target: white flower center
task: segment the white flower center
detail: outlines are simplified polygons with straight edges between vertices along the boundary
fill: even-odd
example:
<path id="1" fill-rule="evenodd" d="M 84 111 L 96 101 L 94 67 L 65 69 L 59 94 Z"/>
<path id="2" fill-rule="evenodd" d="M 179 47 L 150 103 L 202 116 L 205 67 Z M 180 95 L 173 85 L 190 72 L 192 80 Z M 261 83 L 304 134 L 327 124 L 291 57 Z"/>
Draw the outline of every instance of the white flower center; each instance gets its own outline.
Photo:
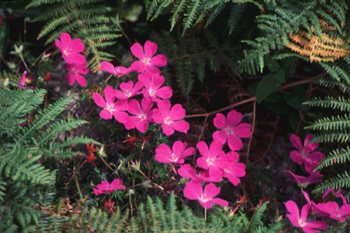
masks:
<path id="1" fill-rule="evenodd" d="M 176 154 L 172 153 L 171 156 L 170 161 L 175 163 L 176 162 L 177 162 L 179 158 Z"/>
<path id="2" fill-rule="evenodd" d="M 144 57 L 142 60 L 142 62 L 146 65 L 150 65 L 151 60 L 152 59 L 148 57 Z"/>
<path id="3" fill-rule="evenodd" d="M 115 112 L 116 111 L 115 108 L 114 104 L 107 104 L 106 110 L 110 112 L 111 113 Z"/>
<path id="4" fill-rule="evenodd" d="M 215 161 L 215 158 L 211 157 L 208 157 L 206 160 L 207 165 L 209 166 L 213 166 Z"/>
<path id="5" fill-rule="evenodd" d="M 141 113 L 137 115 L 138 119 L 143 120 L 145 120 L 147 118 L 146 114 L 142 113 Z"/>
<path id="6" fill-rule="evenodd" d="M 224 129 L 227 135 L 232 135 L 233 133 L 233 129 L 231 127 L 227 127 Z"/>
<path id="7" fill-rule="evenodd" d="M 209 199 L 211 198 L 207 198 L 205 194 L 200 194 L 202 195 L 198 198 L 201 202 L 205 203 L 211 200 Z"/>
<path id="8" fill-rule="evenodd" d="M 170 117 L 166 117 L 164 120 L 164 124 L 166 125 L 170 125 L 174 122 L 173 121 Z"/>
<path id="9" fill-rule="evenodd" d="M 155 89 L 154 91 L 151 87 L 148 91 L 149 95 L 152 97 L 153 97 L 155 93 Z"/>
<path id="10" fill-rule="evenodd" d="M 304 227 L 306 224 L 306 222 L 301 219 L 298 219 L 298 224 L 300 227 Z"/>

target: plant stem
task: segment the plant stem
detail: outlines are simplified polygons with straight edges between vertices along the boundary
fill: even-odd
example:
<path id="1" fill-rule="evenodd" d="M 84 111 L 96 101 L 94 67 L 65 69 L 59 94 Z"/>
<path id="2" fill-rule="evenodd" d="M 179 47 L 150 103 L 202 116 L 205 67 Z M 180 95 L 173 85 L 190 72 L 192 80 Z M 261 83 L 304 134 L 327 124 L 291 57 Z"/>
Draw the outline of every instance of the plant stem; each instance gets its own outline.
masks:
<path id="1" fill-rule="evenodd" d="M 82 194 L 79 182 L 75 173 L 74 174 L 74 179 L 77 190 L 79 195 L 80 199 L 83 199 L 83 194 Z"/>

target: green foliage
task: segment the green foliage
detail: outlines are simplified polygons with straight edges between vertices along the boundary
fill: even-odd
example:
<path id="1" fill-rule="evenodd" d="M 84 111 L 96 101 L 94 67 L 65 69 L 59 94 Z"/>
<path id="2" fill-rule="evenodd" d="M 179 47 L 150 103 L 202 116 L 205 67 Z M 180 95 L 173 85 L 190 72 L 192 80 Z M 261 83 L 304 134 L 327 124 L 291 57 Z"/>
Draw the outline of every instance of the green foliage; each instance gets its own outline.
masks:
<path id="1" fill-rule="evenodd" d="M 169 57 L 169 64 L 162 72 L 170 79 L 176 79 L 182 92 L 185 96 L 189 95 L 193 87 L 193 85 L 196 79 L 202 83 L 206 75 L 207 71 L 217 71 L 220 69 L 226 69 L 233 73 L 238 69 L 232 58 L 235 57 L 235 47 L 230 43 L 221 41 L 212 34 L 208 32 L 203 34 L 199 37 L 184 38 L 182 37 L 178 39 L 171 34 L 165 32 L 161 34 L 153 34 L 152 39 L 158 43 L 159 49 Z"/>
<path id="2" fill-rule="evenodd" d="M 66 144 L 70 139 L 68 132 L 86 123 L 85 121 L 71 119 L 61 120 L 61 116 L 71 101 L 70 97 L 63 98 L 45 108 L 41 109 L 40 108 L 46 94 L 45 90 L 30 90 L 26 89 L 20 90 L 8 90 L 0 89 L 0 138 L 1 142 L 0 155 L 0 232 L 36 232 L 35 228 L 39 221 L 40 214 L 39 205 L 42 199 L 42 195 L 51 185 L 55 184 L 56 178 L 56 173 L 45 166 L 46 159 L 50 157 L 56 159 L 70 158 L 76 154 L 71 147 L 71 143 Z M 84 142 L 89 143 L 96 143 L 94 140 L 86 138 Z M 20 126 L 25 121 L 26 125 Z"/>
<path id="3" fill-rule="evenodd" d="M 106 232 L 122 233 L 126 232 L 139 233 L 145 233 L 156 232 L 163 233 L 170 232 L 183 233 L 188 232 L 201 233 L 221 233 L 223 232 L 238 233 L 278 232 L 282 226 L 281 222 L 277 222 L 270 225 L 265 225 L 262 220 L 266 214 L 267 203 L 263 204 L 249 220 L 245 214 L 240 214 L 229 217 L 222 211 L 218 210 L 210 211 L 208 221 L 194 215 L 188 207 L 184 206 L 181 209 L 177 208 L 175 196 L 171 195 L 165 207 L 159 198 L 152 199 L 148 197 L 146 203 L 139 206 L 135 216 L 129 218 L 129 211 L 122 212 L 118 207 L 111 216 L 99 209 L 94 208 L 86 209 L 80 214 L 73 215 L 71 219 L 62 224 L 61 227 L 72 232 Z"/>
<path id="4" fill-rule="evenodd" d="M 315 189 L 315 192 L 322 192 L 328 188 L 349 188 L 350 186 L 349 171 L 346 166 L 341 165 L 350 162 L 350 148 L 347 146 L 350 141 L 350 99 L 348 89 L 349 86 L 348 61 L 346 58 L 344 63 L 343 61 L 329 65 L 322 64 L 322 66 L 330 76 L 319 81 L 320 85 L 330 89 L 339 90 L 340 95 L 333 96 L 317 97 L 309 101 L 305 102 L 305 104 L 311 107 L 316 107 L 323 110 L 321 111 L 328 114 L 316 120 L 306 128 L 316 132 L 314 140 L 318 142 L 328 143 L 335 146 L 335 149 L 331 151 L 323 161 L 321 161 L 317 169 L 323 169 L 332 167 L 337 168 L 336 176 L 332 177 L 325 181 Z"/>
<path id="5" fill-rule="evenodd" d="M 263 72 L 265 65 L 265 58 L 273 53 L 277 53 L 283 49 L 290 42 L 289 35 L 298 33 L 301 30 L 305 30 L 309 32 L 315 31 L 319 36 L 322 32 L 322 27 L 320 21 L 322 19 L 330 25 L 336 27 L 336 31 L 333 33 L 343 37 L 345 32 L 342 26 L 346 21 L 346 17 L 348 6 L 348 1 L 344 0 L 330 1 L 323 1 L 321 2 L 316 0 L 306 1 L 292 0 L 294 1 L 270 1 L 266 5 L 266 13 L 256 17 L 257 26 L 261 33 L 258 37 L 253 40 L 249 40 L 245 42 L 250 46 L 250 49 L 246 50 L 244 59 L 240 62 L 242 71 L 254 74 L 257 72 Z"/>
<path id="6" fill-rule="evenodd" d="M 159 17 L 162 13 L 170 11 L 171 15 L 169 19 L 170 20 L 171 30 L 173 30 L 178 22 L 181 22 L 184 32 L 193 27 L 201 23 L 205 22 L 204 25 L 205 28 L 212 24 L 225 9 L 230 9 L 228 16 L 226 28 L 227 27 L 231 33 L 232 32 L 241 16 L 242 15 L 243 3 L 252 3 L 256 5 L 260 8 L 263 6 L 257 1 L 251 0 L 175 0 L 177 1 L 167 0 L 162 1 L 156 0 L 146 0 L 147 14 L 147 18 L 152 21 Z"/>
<path id="7" fill-rule="evenodd" d="M 86 46 L 86 53 L 89 58 L 89 64 L 93 72 L 97 70 L 101 61 L 111 60 L 114 56 L 108 50 L 112 45 L 116 43 L 116 39 L 121 36 L 121 30 L 118 17 L 111 7 L 99 0 L 72 0 L 68 1 L 56 0 L 33 0 L 26 8 L 36 8 L 37 12 L 41 12 L 33 21 L 45 21 L 46 23 L 39 34 L 38 39 L 45 37 L 47 43 L 50 43 L 57 39 L 62 32 L 66 32 L 70 33 L 75 37 L 81 38 Z"/>

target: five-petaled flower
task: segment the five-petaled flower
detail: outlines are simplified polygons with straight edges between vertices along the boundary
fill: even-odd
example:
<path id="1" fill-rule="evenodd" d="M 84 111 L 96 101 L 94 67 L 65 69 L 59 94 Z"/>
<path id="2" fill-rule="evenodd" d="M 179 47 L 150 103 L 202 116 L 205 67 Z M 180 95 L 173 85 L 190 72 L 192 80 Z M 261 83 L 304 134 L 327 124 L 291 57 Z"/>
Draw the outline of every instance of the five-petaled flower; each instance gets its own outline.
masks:
<path id="1" fill-rule="evenodd" d="M 100 70 L 114 75 L 120 77 L 125 75 L 128 74 L 134 70 L 132 68 L 128 68 L 123 66 L 115 66 L 109 62 L 105 61 L 104 61 L 100 63 Z"/>
<path id="2" fill-rule="evenodd" d="M 143 94 L 146 97 L 151 97 L 153 101 L 157 102 L 158 100 L 165 99 L 169 99 L 172 95 L 172 89 L 168 86 L 161 86 L 165 83 L 165 78 L 162 76 L 158 74 L 151 74 L 146 72 L 141 74 L 138 77 L 139 81 L 143 83 L 144 87 Z"/>
<path id="3" fill-rule="evenodd" d="M 220 158 L 224 161 L 221 165 L 222 171 L 223 169 L 224 174 L 223 176 L 229 180 L 232 184 L 236 186 L 240 183 L 240 178 L 245 176 L 246 174 L 246 170 L 245 172 L 246 167 L 243 163 L 239 163 L 239 154 L 236 152 L 232 151 L 223 156 Z"/>
<path id="4" fill-rule="evenodd" d="M 189 123 L 184 120 L 183 120 L 186 114 L 185 109 L 179 104 L 175 104 L 175 105 L 171 107 L 170 101 L 166 100 L 162 100 L 157 103 L 158 108 L 154 109 L 152 112 L 152 117 L 154 122 L 158 124 L 161 124 L 163 133 L 167 136 L 173 135 L 172 134 L 176 131 L 174 130 L 185 133 L 189 130 Z"/>
<path id="5" fill-rule="evenodd" d="M 242 149 L 243 145 L 241 138 L 249 138 L 251 135 L 251 125 L 247 123 L 241 123 L 243 115 L 235 110 L 231 110 L 226 116 L 220 113 L 216 114 L 214 121 L 214 126 L 220 130 L 214 132 L 213 137 L 214 140 L 219 142 L 223 144 L 227 141 L 230 149 L 236 151 Z"/>
<path id="6" fill-rule="evenodd" d="M 84 87 L 86 86 L 86 81 L 85 77 L 80 74 L 86 74 L 90 71 L 89 70 L 86 63 L 82 63 L 80 64 L 67 64 L 68 74 L 67 79 L 68 83 L 70 86 L 74 85 L 75 81 L 81 86 Z"/>
<path id="7" fill-rule="evenodd" d="M 308 185 L 318 183 L 322 181 L 322 179 L 323 175 L 318 171 L 319 172 L 314 172 L 310 174 L 307 176 L 300 176 L 293 173 L 292 171 L 288 171 L 288 173 L 292 176 L 299 186 L 306 188 Z"/>
<path id="8" fill-rule="evenodd" d="M 190 200 L 197 200 L 200 204 L 200 205 L 206 209 L 210 209 L 211 208 L 216 204 L 222 206 L 228 206 L 228 202 L 223 199 L 215 197 L 220 193 L 220 188 L 215 186 L 213 183 L 210 183 L 205 186 L 203 191 L 202 185 L 200 182 L 192 181 L 189 182 L 187 182 L 183 191 L 185 197 Z"/>
<path id="9" fill-rule="evenodd" d="M 97 196 L 103 194 L 108 194 L 114 191 L 119 190 L 123 190 L 126 188 L 123 184 L 122 180 L 118 179 L 114 179 L 110 184 L 108 181 L 104 180 L 94 188 L 93 189 L 94 194 Z"/>
<path id="10" fill-rule="evenodd" d="M 156 73 L 160 73 L 160 71 L 158 67 L 163 67 L 167 65 L 167 58 L 165 55 L 161 54 L 155 55 L 157 51 L 158 47 L 156 43 L 150 41 L 146 41 L 143 48 L 139 43 L 134 43 L 131 47 L 131 51 L 133 55 L 139 59 L 139 60 L 132 63 L 131 68 L 134 69 L 140 73 L 145 72 Z"/>
<path id="11" fill-rule="evenodd" d="M 139 94 L 141 89 L 143 86 L 144 85 L 140 82 L 136 82 L 134 85 L 133 81 L 129 80 L 128 82 L 122 82 L 119 86 L 120 90 L 115 90 L 115 94 L 116 98 L 121 99 L 128 99 L 134 96 Z"/>
<path id="12" fill-rule="evenodd" d="M 128 119 L 128 114 L 124 111 L 128 109 L 127 101 L 125 100 L 119 100 L 115 102 L 115 91 L 112 87 L 108 85 L 104 90 L 104 99 L 99 93 L 95 92 L 92 97 L 92 98 L 96 104 L 97 105 L 103 109 L 100 113 L 100 117 L 103 119 L 107 120 L 112 119 L 113 115 L 117 121 L 121 123 L 125 123 Z"/>
<path id="13" fill-rule="evenodd" d="M 60 35 L 60 39 L 56 39 L 55 41 L 55 45 L 59 48 L 62 54 L 63 58 L 67 64 L 85 64 L 86 62 L 86 58 L 80 53 L 84 52 L 85 47 L 81 40 L 78 38 L 72 40 L 70 35 L 67 33 L 63 33 Z"/>
<path id="14" fill-rule="evenodd" d="M 143 98 L 141 101 L 141 106 L 140 104 L 137 100 L 133 99 L 129 101 L 128 108 L 128 112 L 132 115 L 130 115 L 128 120 L 125 124 L 125 128 L 130 129 L 135 128 L 142 133 L 146 132 L 149 126 L 149 122 L 151 121 L 151 111 L 153 104 L 152 100 L 149 98 Z"/>
<path id="15" fill-rule="evenodd" d="M 290 156 L 292 160 L 296 163 L 300 165 L 304 165 L 306 171 L 310 173 L 312 173 L 315 168 L 316 168 L 318 164 L 325 156 L 322 152 L 317 151 L 315 150 L 319 147 L 318 143 L 313 143 L 311 142 L 312 136 L 311 134 L 307 135 L 304 140 L 304 144 L 302 144 L 301 139 L 296 135 L 294 134 L 290 136 L 290 141 L 297 150 L 294 150 L 290 152 Z"/>
<path id="16" fill-rule="evenodd" d="M 184 163 L 184 159 L 194 154 L 196 150 L 192 147 L 187 147 L 186 143 L 183 142 L 178 140 L 179 141 L 175 141 L 172 147 L 172 149 L 167 145 L 163 143 L 159 145 L 157 149 L 156 148 L 155 160 L 161 163 L 170 164 L 168 163 L 175 164 L 182 164 Z"/>
<path id="17" fill-rule="evenodd" d="M 225 154 L 223 150 L 222 149 L 222 144 L 216 141 L 212 142 L 208 148 L 208 145 L 203 141 L 202 141 L 197 144 L 197 148 L 199 151 L 201 155 L 199 158 L 197 158 L 196 162 L 198 166 L 199 167 L 203 169 L 208 170 L 209 176 L 217 177 L 221 177 L 223 176 L 223 172 L 222 168 L 226 162 L 224 158 Z"/>
<path id="18" fill-rule="evenodd" d="M 299 209 L 295 202 L 291 200 L 290 200 L 285 203 L 285 206 L 288 212 L 287 217 L 291 223 L 294 227 L 300 228 L 306 233 L 316 233 L 326 229 L 327 227 L 326 223 L 321 221 L 310 221 L 307 219 L 310 211 L 311 206 L 309 204 L 305 204 L 302 208 L 300 213 Z"/>

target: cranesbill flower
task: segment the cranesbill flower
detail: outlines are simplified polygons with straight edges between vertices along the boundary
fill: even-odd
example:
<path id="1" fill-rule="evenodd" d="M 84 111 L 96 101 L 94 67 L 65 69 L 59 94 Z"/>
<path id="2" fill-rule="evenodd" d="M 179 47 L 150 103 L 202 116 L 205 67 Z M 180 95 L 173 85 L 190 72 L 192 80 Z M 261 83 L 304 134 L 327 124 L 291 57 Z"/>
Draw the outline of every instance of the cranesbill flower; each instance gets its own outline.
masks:
<path id="1" fill-rule="evenodd" d="M 82 74 L 86 74 L 90 71 L 89 70 L 86 63 L 82 63 L 80 64 L 67 64 L 68 73 L 67 78 L 68 83 L 70 86 L 74 85 L 75 81 L 81 86 L 84 87 L 86 86 L 86 80 L 84 76 L 82 76 Z"/>
<path id="2" fill-rule="evenodd" d="M 59 48 L 66 63 L 71 64 L 82 64 L 86 63 L 86 58 L 80 53 L 84 52 L 85 47 L 81 40 L 78 38 L 72 40 L 70 34 L 66 33 L 62 33 L 60 36 L 60 39 L 56 39 L 55 41 L 55 45 Z"/>
<path id="3" fill-rule="evenodd" d="M 128 99 L 140 93 L 140 91 L 143 86 L 144 85 L 140 82 L 136 82 L 134 86 L 134 84 L 133 81 L 129 80 L 128 82 L 122 82 L 119 86 L 120 90 L 115 90 L 115 94 L 116 98 L 121 99 Z"/>
<path id="4" fill-rule="evenodd" d="M 200 204 L 200 205 L 206 209 L 210 209 L 211 208 L 216 204 L 222 206 L 228 206 L 228 202 L 223 199 L 219 198 L 215 198 L 220 192 L 220 188 L 215 186 L 214 184 L 210 183 L 205 186 L 203 191 L 202 185 L 200 182 L 190 181 L 192 182 L 187 182 L 183 191 L 185 197 L 190 200 L 197 200 Z"/>
<path id="5" fill-rule="evenodd" d="M 128 108 L 127 101 L 125 100 L 119 100 L 115 102 L 115 97 L 114 93 L 115 91 L 112 87 L 108 85 L 104 90 L 104 99 L 99 93 L 95 92 L 92 97 L 92 98 L 96 104 L 97 105 L 103 109 L 100 113 L 100 117 L 103 119 L 107 120 L 112 119 L 113 116 L 117 121 L 121 123 L 125 123 L 128 119 L 128 114 L 125 112 Z"/>
<path id="6" fill-rule="evenodd" d="M 144 87 L 143 93 L 145 97 L 150 97 L 155 102 L 162 99 L 169 99 L 172 95 L 172 89 L 168 86 L 161 86 L 165 83 L 165 78 L 162 76 L 158 74 L 143 73 L 138 76 L 139 81 L 143 83 Z"/>
<path id="7" fill-rule="evenodd" d="M 97 196 L 103 194 L 108 194 L 114 191 L 119 190 L 124 190 L 126 187 L 123 185 L 122 180 L 118 179 L 114 179 L 110 184 L 108 181 L 104 180 L 94 188 L 93 189 L 94 194 Z"/>
<path id="8" fill-rule="evenodd" d="M 300 137 L 294 134 L 290 136 L 290 141 L 297 150 L 294 150 L 290 152 L 290 156 L 292 160 L 296 163 L 300 165 L 304 165 L 306 171 L 310 173 L 312 173 L 315 168 L 316 168 L 318 164 L 325 156 L 322 152 L 316 151 L 319 145 L 318 143 L 312 143 L 310 140 L 312 139 L 312 135 L 310 134 L 305 137 L 304 144 L 302 144 Z"/>
<path id="9" fill-rule="evenodd" d="M 246 167 L 245 164 L 237 162 L 239 161 L 239 154 L 236 152 L 232 151 L 223 156 L 220 158 L 224 161 L 221 166 L 222 170 L 223 170 L 224 174 L 223 176 L 227 178 L 232 184 L 236 186 L 240 183 L 240 178 L 245 176 L 246 174 L 246 170 L 245 172 Z"/>
<path id="10" fill-rule="evenodd" d="M 308 176 L 300 176 L 295 174 L 291 171 L 288 171 L 288 173 L 292 176 L 299 186 L 306 188 L 308 185 L 321 182 L 322 180 L 323 175 L 319 172 L 316 172 L 312 173 Z"/>
<path id="11" fill-rule="evenodd" d="M 157 103 L 158 108 L 153 110 L 152 113 L 152 117 L 155 123 L 160 124 L 161 124 L 163 133 L 167 136 L 169 136 L 173 134 L 175 130 L 181 132 L 186 133 L 189 129 L 189 123 L 184 120 L 183 120 L 186 114 L 185 109 L 179 104 L 175 104 L 172 108 L 170 102 L 167 100 L 162 100 Z"/>
<path id="12" fill-rule="evenodd" d="M 151 116 L 150 112 L 152 108 L 153 104 L 152 100 L 149 98 L 143 98 L 141 101 L 141 106 L 140 104 L 137 100 L 133 99 L 129 101 L 128 108 L 128 112 L 132 115 L 130 115 L 128 120 L 125 124 L 125 126 L 128 130 L 134 128 L 135 128 L 142 133 L 146 132 L 149 126 L 149 122 L 151 121 Z"/>
<path id="13" fill-rule="evenodd" d="M 132 63 L 131 67 L 140 73 L 146 72 L 155 73 L 160 73 L 160 71 L 158 67 L 163 67 L 167 65 L 167 58 L 165 55 L 161 54 L 155 55 L 155 52 L 156 54 L 158 48 L 156 43 L 150 41 L 146 41 L 143 48 L 139 43 L 134 43 L 131 47 L 131 51 L 133 55 L 139 59 L 139 61 L 136 61 Z"/>
<path id="14" fill-rule="evenodd" d="M 285 203 L 285 206 L 288 212 L 287 217 L 291 223 L 294 227 L 300 228 L 306 233 L 316 233 L 326 229 L 328 225 L 324 222 L 320 221 L 310 221 L 307 219 L 310 211 L 311 206 L 308 204 L 306 204 L 302 207 L 301 214 L 298 207 L 294 201 L 290 200 Z"/>
<path id="15" fill-rule="evenodd" d="M 100 70 L 101 70 L 119 77 L 123 76 L 127 74 L 128 74 L 134 70 L 132 68 L 128 68 L 123 66 L 115 66 L 109 62 L 105 61 L 100 63 Z"/>
<path id="16" fill-rule="evenodd" d="M 184 164 L 177 170 L 178 174 L 183 178 L 193 180 L 191 181 L 204 182 L 221 182 L 222 180 L 222 176 L 209 176 L 208 172 L 207 171 L 203 171 L 199 173 L 197 173 L 195 168 L 194 168 L 189 164 Z"/>
<path id="17" fill-rule="evenodd" d="M 223 177 L 223 172 L 222 168 L 226 162 L 224 158 L 225 154 L 222 149 L 222 144 L 216 141 L 212 142 L 210 146 L 210 147 L 203 141 L 202 141 L 197 144 L 197 148 L 199 151 L 201 155 L 199 158 L 197 158 L 196 162 L 199 167 L 203 169 L 208 170 L 209 176 L 219 177 Z"/>
<path id="18" fill-rule="evenodd" d="M 219 142 L 223 144 L 227 141 L 230 149 L 234 151 L 240 150 L 243 146 L 241 138 L 249 138 L 251 135 L 251 125 L 247 123 L 241 123 L 243 116 L 242 114 L 232 109 L 227 115 L 227 117 L 219 112 L 214 119 L 214 123 L 215 127 L 219 129 L 218 131 L 214 132 L 213 137 L 214 140 Z"/>
<path id="19" fill-rule="evenodd" d="M 175 164 L 182 164 L 184 163 L 184 159 L 194 154 L 196 150 L 192 147 L 187 147 L 187 144 L 183 142 L 178 140 L 179 141 L 175 141 L 172 147 L 172 149 L 167 145 L 163 143 L 159 145 L 157 149 L 156 148 L 155 160 L 156 160 L 161 163 L 170 164 L 168 163 Z"/>

